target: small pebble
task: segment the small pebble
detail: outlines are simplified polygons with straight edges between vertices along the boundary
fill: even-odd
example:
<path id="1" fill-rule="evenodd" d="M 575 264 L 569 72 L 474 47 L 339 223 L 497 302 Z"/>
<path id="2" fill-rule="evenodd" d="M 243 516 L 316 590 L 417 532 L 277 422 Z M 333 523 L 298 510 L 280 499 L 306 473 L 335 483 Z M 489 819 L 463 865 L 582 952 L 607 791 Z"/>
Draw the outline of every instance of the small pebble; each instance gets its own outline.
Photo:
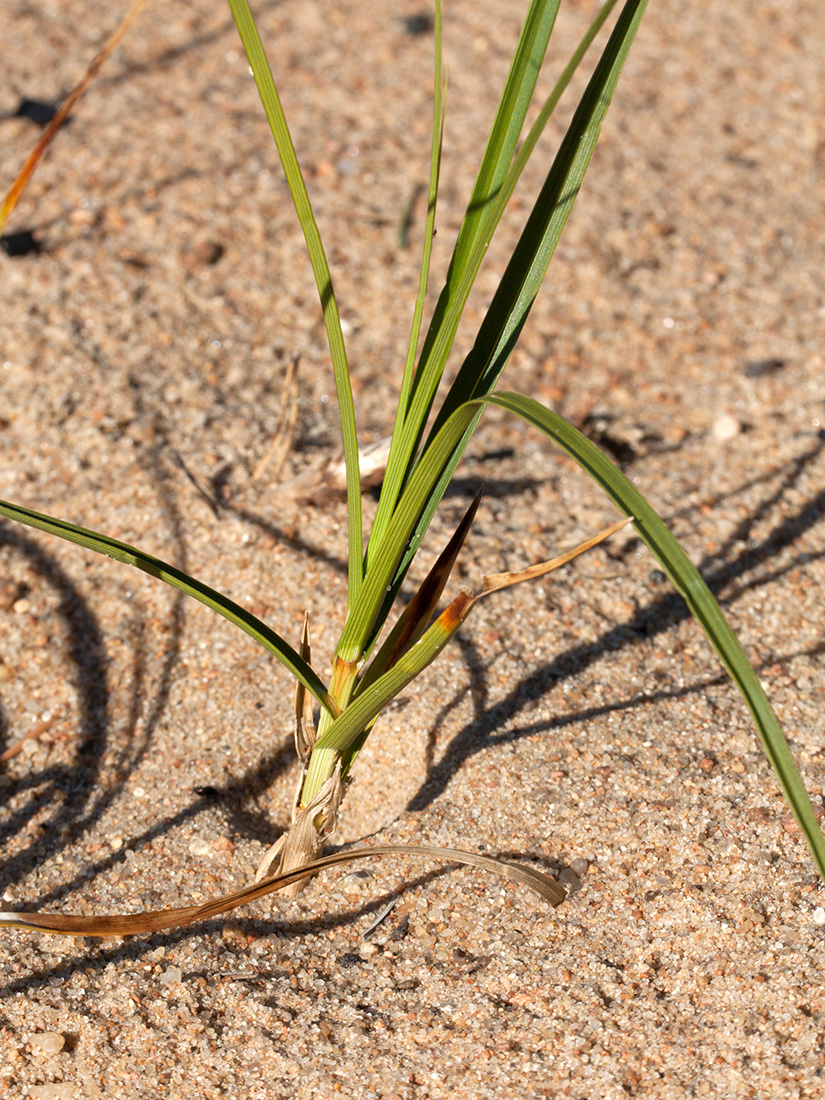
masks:
<path id="1" fill-rule="evenodd" d="M 224 941 L 242 945 L 246 945 L 246 935 L 242 927 L 238 921 L 231 918 L 225 921 L 221 932 L 221 936 Z"/>
<path id="2" fill-rule="evenodd" d="M 188 847 L 190 854 L 201 857 L 207 857 L 214 855 L 214 850 L 211 844 L 202 838 L 196 837 L 190 843 Z"/>
<path id="3" fill-rule="evenodd" d="M 821 926 L 825 924 L 825 907 L 820 906 L 815 909 L 813 913 L 813 919 L 814 923 Z"/>
<path id="4" fill-rule="evenodd" d="M 212 240 L 199 242 L 192 249 L 193 258 L 199 263 L 211 266 L 215 264 L 221 259 L 225 252 L 225 246 L 219 242 Z"/>
<path id="5" fill-rule="evenodd" d="M 775 357 L 749 362 L 743 371 L 746 378 L 757 378 L 776 373 L 781 370 L 787 365 L 787 360 Z"/>
<path id="6" fill-rule="evenodd" d="M 39 1085 L 35 1085 L 29 1086 L 28 1096 L 35 1100 L 72 1100 L 76 1096 L 74 1082 L 56 1082 Z"/>
<path id="7" fill-rule="evenodd" d="M 414 990 L 422 983 L 416 979 L 406 979 L 399 981 L 395 984 L 394 989 L 399 991 Z"/>
<path id="8" fill-rule="evenodd" d="M 589 864 L 587 859 L 583 857 L 577 857 L 570 862 L 570 870 L 579 877 L 583 876 L 587 872 Z"/>
<path id="9" fill-rule="evenodd" d="M 179 967 L 173 966 L 166 969 L 161 976 L 160 979 L 161 984 L 167 987 L 180 983 L 182 980 L 182 971 Z"/>
<path id="10" fill-rule="evenodd" d="M 20 590 L 17 584 L 9 582 L 0 586 L 0 611 L 8 611 L 12 609 L 16 600 L 20 598 L 19 594 Z"/>
<path id="11" fill-rule="evenodd" d="M 714 422 L 712 428 L 712 432 L 716 440 L 721 443 L 727 442 L 737 437 L 742 432 L 742 424 L 729 414 L 721 414 Z"/>
<path id="12" fill-rule="evenodd" d="M 560 873 L 557 880 L 563 885 L 567 887 L 569 893 L 577 893 L 581 888 L 581 882 L 577 874 L 570 868 L 564 868 Z"/>
<path id="13" fill-rule="evenodd" d="M 33 1034 L 30 1038 L 30 1045 L 44 1053 L 50 1055 L 55 1055 L 61 1052 L 65 1045 L 65 1036 L 56 1032 L 42 1032 Z"/>

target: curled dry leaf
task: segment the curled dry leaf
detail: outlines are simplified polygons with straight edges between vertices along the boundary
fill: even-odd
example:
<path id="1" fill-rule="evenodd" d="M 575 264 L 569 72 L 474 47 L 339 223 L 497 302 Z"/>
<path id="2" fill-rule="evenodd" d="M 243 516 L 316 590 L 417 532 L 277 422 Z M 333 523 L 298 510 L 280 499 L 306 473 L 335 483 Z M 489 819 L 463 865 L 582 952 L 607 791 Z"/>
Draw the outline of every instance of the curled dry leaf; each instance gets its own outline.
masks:
<path id="1" fill-rule="evenodd" d="M 289 829 L 267 853 L 256 873 L 255 881 L 261 881 L 268 873 L 277 854 L 279 858 L 277 873 L 282 874 L 304 866 L 321 856 L 325 839 L 335 830 L 339 809 L 348 783 L 342 777 L 342 763 L 339 759 L 334 772 L 306 807 L 300 804 L 301 783 L 297 789 L 292 823 Z M 303 887 L 303 880 L 298 880 L 285 887 L 287 897 L 296 897 Z"/>
<path id="2" fill-rule="evenodd" d="M 375 856 L 400 855 L 440 860 L 482 868 L 506 879 L 529 888 L 554 907 L 560 905 L 567 897 L 564 888 L 548 875 L 529 866 L 478 854 L 448 848 L 389 844 L 361 848 L 336 853 L 200 905 L 123 915 L 98 916 L 0 912 L 0 926 L 54 934 L 82 936 L 122 936 L 167 930 L 221 915 L 333 866 Z"/>

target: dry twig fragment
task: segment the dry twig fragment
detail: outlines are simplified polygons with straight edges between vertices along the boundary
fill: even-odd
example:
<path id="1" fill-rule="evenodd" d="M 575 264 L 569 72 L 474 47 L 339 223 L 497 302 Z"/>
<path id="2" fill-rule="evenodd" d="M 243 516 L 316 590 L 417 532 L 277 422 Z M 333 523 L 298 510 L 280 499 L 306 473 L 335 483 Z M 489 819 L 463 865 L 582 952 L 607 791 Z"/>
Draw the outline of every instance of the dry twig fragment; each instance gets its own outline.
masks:
<path id="1" fill-rule="evenodd" d="M 27 159 L 0 207 L 0 232 L 14 208 L 48 147 L 58 131 L 76 104 L 117 46 L 148 0 L 136 0 L 118 27 L 95 57 L 84 76 L 63 102 L 44 132 L 34 149 Z"/>

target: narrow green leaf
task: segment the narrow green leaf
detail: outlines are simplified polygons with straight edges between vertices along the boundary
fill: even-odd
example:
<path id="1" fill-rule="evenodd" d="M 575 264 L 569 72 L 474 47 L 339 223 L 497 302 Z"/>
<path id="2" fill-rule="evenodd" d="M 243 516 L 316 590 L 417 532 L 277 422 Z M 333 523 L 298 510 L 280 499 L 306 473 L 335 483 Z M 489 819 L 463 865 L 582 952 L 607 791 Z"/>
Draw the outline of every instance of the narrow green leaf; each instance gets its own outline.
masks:
<path id="1" fill-rule="evenodd" d="M 302 174 L 267 58 L 247 0 L 228 0 L 275 140 L 296 211 L 303 231 L 319 294 L 332 362 L 339 407 L 346 471 L 349 534 L 349 562 L 348 609 L 358 596 L 363 574 L 363 543 L 360 477 L 356 426 L 350 379 L 342 330 L 329 267 Z"/>
<path id="2" fill-rule="evenodd" d="M 467 399 L 492 390 L 500 377 L 541 284 L 590 160 L 625 61 L 648 0 L 627 0 L 583 96 L 480 329 L 474 346 L 460 369 L 431 430 L 423 454 L 457 408 L 464 407 Z M 378 622 L 390 606 L 473 433 L 480 412 L 475 413 L 434 483 L 431 493 L 418 518 L 389 587 Z M 575 56 L 580 57 L 589 41 L 587 35 Z M 414 421 L 420 412 L 411 410 L 410 416 Z M 603 8 L 596 22 L 607 16 Z"/>
<path id="3" fill-rule="evenodd" d="M 386 640 L 370 663 L 359 682 L 355 694 L 360 694 L 397 662 L 398 658 L 418 641 L 425 631 L 431 617 L 434 613 L 474 519 L 484 491 L 480 489 L 448 543 L 399 618 Z"/>
<path id="4" fill-rule="evenodd" d="M 480 328 L 473 347 L 463 363 L 437 415 L 430 439 L 455 408 L 473 398 L 492 391 L 506 364 L 540 287 L 586 173 L 624 64 L 644 13 L 647 0 L 627 0 L 568 129 L 549 173 Z"/>
<path id="5" fill-rule="evenodd" d="M 429 280 L 429 273 L 433 242 L 445 118 L 442 70 L 442 25 L 440 0 L 435 1 L 435 62 L 431 159 L 428 195 L 428 205 L 420 270 L 418 292 L 415 304 L 406 360 L 399 395 L 387 467 L 398 465 L 399 440 L 403 433 L 410 396 L 423 312 Z M 387 472 L 385 468 L 380 502 L 367 545 L 365 568 L 369 568 L 369 559 L 382 540 L 396 500 L 383 490 L 387 483 Z"/>
<path id="6" fill-rule="evenodd" d="M 456 632 L 476 602 L 476 597 L 466 591 L 462 591 L 427 630 L 415 645 L 358 697 L 353 699 L 315 743 L 302 792 L 302 799 L 305 804 L 309 802 L 333 773 L 339 756 L 351 747 L 356 738 L 372 723 L 384 707 L 434 660 Z"/>
<path id="7" fill-rule="evenodd" d="M 385 599 L 395 596 L 390 590 L 393 576 L 423 507 L 462 435 L 476 414 L 475 406 L 466 406 L 459 409 L 443 427 L 422 458 L 399 501 L 392 522 L 367 572 L 358 599 L 346 623 L 337 648 L 338 659 L 345 662 L 357 662 L 367 650 L 383 619 L 376 625 L 380 613 L 385 616 Z"/>
<path id="8" fill-rule="evenodd" d="M 606 0 L 599 12 L 581 40 L 541 108 L 532 126 L 517 152 L 505 181 L 496 197 L 488 218 L 493 225 L 497 224 L 511 196 L 518 180 L 561 97 L 596 36 L 619 0 Z M 487 239 L 488 225 L 485 225 L 485 232 L 478 237 L 476 248 Z"/>
<path id="9" fill-rule="evenodd" d="M 459 278 L 476 244 L 484 235 L 484 226 L 490 208 L 510 169 L 559 8 L 560 0 L 533 0 L 527 12 L 485 151 L 456 243 L 452 261 L 455 277 Z"/>
<path id="10" fill-rule="evenodd" d="M 741 694 L 753 717 L 763 746 L 783 792 L 805 837 L 821 876 L 825 879 L 825 842 L 802 780 L 776 716 L 750 662 L 710 590 L 664 522 L 629 479 L 610 462 L 595 445 L 561 417 L 526 396 L 509 393 L 486 396 L 482 401 L 511 411 L 538 428 L 557 443 L 597 482 L 624 513 L 633 517 L 635 529 L 669 576 L 704 631 Z"/>
<path id="11" fill-rule="evenodd" d="M 438 383 L 445 366 L 465 302 L 499 215 L 491 225 L 491 209 L 509 171 L 556 16 L 560 0 L 531 0 L 467 209 L 461 225 L 444 287 L 439 297 L 425 340 L 418 369 L 412 382 L 411 403 L 405 392 L 399 407 L 399 419 L 403 419 L 403 430 L 395 431 L 378 509 L 370 540 L 369 557 L 381 543 L 409 469 L 412 456 L 420 441 Z M 483 246 L 471 265 L 470 259 L 483 239 Z M 459 284 L 463 289 L 456 295 Z"/>
<path id="12" fill-rule="evenodd" d="M 466 302 L 491 240 L 521 175 L 551 115 L 594 39 L 618 1 L 606 0 L 540 110 L 536 120 L 515 156 L 505 179 L 491 194 L 483 223 L 476 225 L 473 245 L 460 267 L 453 263 L 430 325 L 416 378 L 415 400 L 412 404 L 405 422 L 403 442 L 397 444 L 389 461 L 378 514 L 370 540 L 371 545 L 382 537 L 399 491 L 407 477 L 439 384 Z M 427 525 L 434 513 L 428 512 Z"/>
<path id="13" fill-rule="evenodd" d="M 259 619 L 227 597 L 180 570 L 136 548 L 109 537 L 5 501 L 0 501 L 0 515 L 89 549 L 124 563 L 161 580 L 210 608 L 241 629 L 271 653 L 291 671 L 333 717 L 337 710 L 323 683 L 310 666 L 284 639 Z"/>

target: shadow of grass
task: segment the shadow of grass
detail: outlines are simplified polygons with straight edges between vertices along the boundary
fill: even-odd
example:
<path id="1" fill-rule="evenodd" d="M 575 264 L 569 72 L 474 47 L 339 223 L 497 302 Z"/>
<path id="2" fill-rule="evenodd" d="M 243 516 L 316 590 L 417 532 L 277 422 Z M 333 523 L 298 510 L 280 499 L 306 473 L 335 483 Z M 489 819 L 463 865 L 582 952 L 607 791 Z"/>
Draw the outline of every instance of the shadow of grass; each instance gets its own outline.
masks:
<path id="1" fill-rule="evenodd" d="M 490 706 L 485 677 L 487 668 L 469 636 L 457 638 L 468 668 L 473 717 L 453 738 L 437 764 L 433 764 L 435 736 L 449 714 L 467 694 L 464 686 L 440 709 L 429 729 L 427 750 L 428 776 L 406 807 L 410 811 L 422 811 L 443 793 L 456 773 L 469 758 L 494 745 L 519 739 L 541 731 L 549 731 L 596 716 L 667 698 L 678 698 L 728 681 L 725 674 L 680 691 L 647 693 L 541 723 L 512 728 L 513 717 L 524 707 L 548 694 L 557 684 L 591 666 L 607 652 L 616 651 L 667 632 L 691 616 L 685 604 L 676 593 L 666 593 L 640 608 L 629 621 L 612 626 L 592 642 L 570 648 L 523 679 L 502 699 Z M 825 489 L 788 516 L 783 506 L 784 498 L 822 454 L 825 440 L 820 436 L 814 446 L 786 464 L 785 468 L 746 482 L 732 496 L 779 477 L 779 483 L 757 507 L 740 521 L 719 549 L 702 561 L 698 569 L 723 607 L 731 605 L 744 594 L 775 582 L 803 563 L 825 559 L 825 551 L 794 556 L 780 567 L 766 567 L 782 552 L 792 547 L 806 533 L 825 519 Z M 781 517 L 764 537 L 752 542 L 754 528 L 777 510 Z M 805 652 L 812 656 L 821 650 L 816 646 Z M 746 546 L 730 556 L 732 551 L 745 542 Z M 772 663 L 783 659 L 772 655 Z"/>

